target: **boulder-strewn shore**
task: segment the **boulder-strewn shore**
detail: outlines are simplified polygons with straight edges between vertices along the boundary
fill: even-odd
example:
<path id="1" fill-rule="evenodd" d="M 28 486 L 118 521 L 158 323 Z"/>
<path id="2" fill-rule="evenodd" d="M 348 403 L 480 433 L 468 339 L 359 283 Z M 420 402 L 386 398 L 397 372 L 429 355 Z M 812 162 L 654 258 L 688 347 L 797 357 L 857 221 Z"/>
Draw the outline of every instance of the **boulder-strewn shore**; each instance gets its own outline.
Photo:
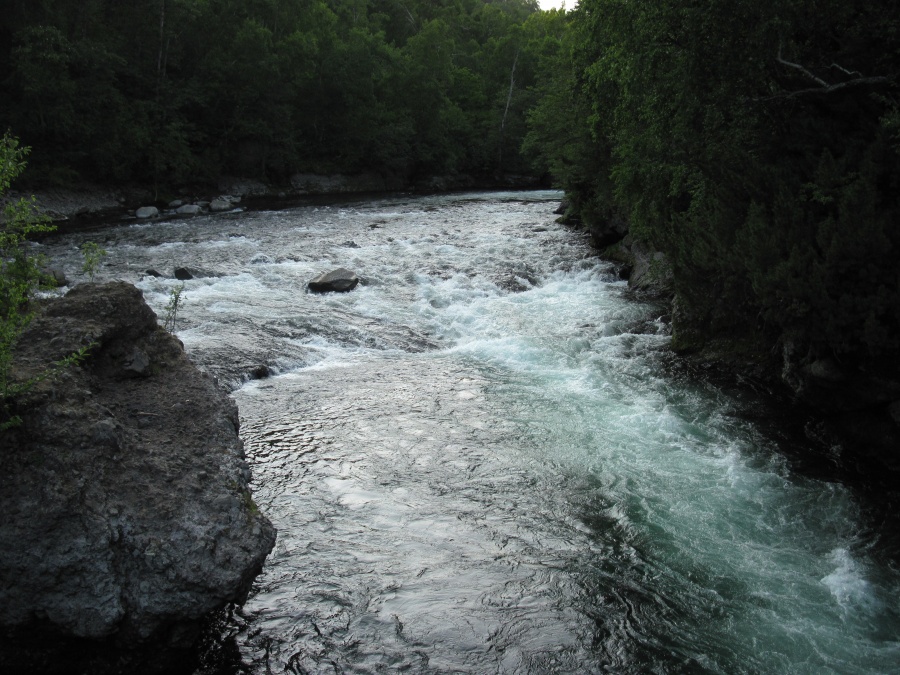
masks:
<path id="1" fill-rule="evenodd" d="M 354 175 L 298 173 L 291 176 L 287 185 L 268 184 L 254 178 L 222 177 L 213 185 L 185 187 L 166 198 L 140 187 L 85 186 L 69 188 L 51 188 L 25 192 L 10 192 L 6 198 L 14 199 L 35 197 L 38 210 L 58 222 L 81 219 L 92 220 L 104 218 L 129 217 L 146 220 L 158 217 L 188 217 L 203 213 L 231 211 L 242 206 L 248 200 L 266 203 L 315 197 L 409 191 L 430 193 L 472 189 L 538 188 L 542 181 L 537 177 L 513 174 L 488 177 L 475 177 L 467 175 L 436 176 L 414 181 L 372 173 Z"/>
<path id="2" fill-rule="evenodd" d="M 190 651 L 208 614 L 245 597 L 275 541 L 275 529 L 254 503 L 248 488 L 250 473 L 239 437 L 236 405 L 187 359 L 178 340 L 158 326 L 157 318 L 134 286 L 118 283 L 79 285 L 64 297 L 48 302 L 19 341 L 14 377 L 24 381 L 83 346 L 93 344 L 86 360 L 36 384 L 19 406 L 22 425 L 0 435 L 0 507 L 3 513 L 0 529 L 0 672 L 190 673 Z"/>

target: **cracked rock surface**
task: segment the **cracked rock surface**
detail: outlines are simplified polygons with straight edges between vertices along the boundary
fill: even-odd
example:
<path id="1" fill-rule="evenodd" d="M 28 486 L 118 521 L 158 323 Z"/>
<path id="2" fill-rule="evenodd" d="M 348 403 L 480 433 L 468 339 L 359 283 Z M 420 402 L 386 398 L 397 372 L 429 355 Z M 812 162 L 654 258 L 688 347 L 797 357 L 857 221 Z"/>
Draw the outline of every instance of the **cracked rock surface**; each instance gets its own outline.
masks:
<path id="1" fill-rule="evenodd" d="M 64 297 L 48 302 L 19 341 L 13 377 L 25 381 L 83 346 L 93 344 L 87 360 L 38 383 L 17 405 L 24 424 L 0 435 L 0 669 L 4 672 L 172 672 L 188 667 L 182 656 L 190 649 L 206 616 L 231 602 L 242 602 L 275 541 L 275 529 L 252 500 L 235 404 L 187 359 L 178 340 L 158 327 L 156 316 L 133 285 L 116 283 L 79 285 Z"/>

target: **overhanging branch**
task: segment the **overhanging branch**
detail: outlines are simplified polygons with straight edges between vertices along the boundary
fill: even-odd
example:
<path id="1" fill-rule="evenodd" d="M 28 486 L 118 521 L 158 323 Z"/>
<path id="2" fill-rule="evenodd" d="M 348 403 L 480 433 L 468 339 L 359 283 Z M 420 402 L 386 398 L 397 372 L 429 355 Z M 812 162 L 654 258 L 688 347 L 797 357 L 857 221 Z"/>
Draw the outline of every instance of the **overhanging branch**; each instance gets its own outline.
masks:
<path id="1" fill-rule="evenodd" d="M 780 43 L 776 60 L 779 64 L 802 73 L 806 78 L 811 80 L 820 86 L 793 91 L 787 91 L 767 97 L 755 99 L 757 101 L 767 101 L 796 98 L 801 96 L 829 94 L 853 87 L 867 85 L 886 84 L 892 82 L 895 78 L 891 76 L 864 76 L 858 71 L 850 70 L 836 63 L 832 63 L 828 68 L 837 70 L 846 75 L 854 77 L 850 79 L 835 83 L 830 83 L 815 74 L 811 70 L 800 64 L 788 61 L 783 58 L 782 47 Z"/>

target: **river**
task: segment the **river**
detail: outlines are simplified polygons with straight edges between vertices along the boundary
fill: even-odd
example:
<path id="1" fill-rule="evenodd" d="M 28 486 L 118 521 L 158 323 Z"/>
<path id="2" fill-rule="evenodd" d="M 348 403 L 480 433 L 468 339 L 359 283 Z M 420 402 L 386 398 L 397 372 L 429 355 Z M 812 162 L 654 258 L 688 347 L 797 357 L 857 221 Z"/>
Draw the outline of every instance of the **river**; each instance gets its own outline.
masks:
<path id="1" fill-rule="evenodd" d="M 161 317 L 177 284 L 171 270 L 187 266 L 196 278 L 186 281 L 175 329 L 190 356 L 229 390 L 239 406 L 256 502 L 278 527 L 278 541 L 248 600 L 219 624 L 220 642 L 230 649 L 228 672 L 254 673 L 887 673 L 900 668 L 900 570 L 860 497 L 844 484 L 798 473 L 773 440 L 741 411 L 741 401 L 673 373 L 661 308 L 632 299 L 609 265 L 595 258 L 583 234 L 554 223 L 559 192 L 510 192 L 378 199 L 118 226 L 50 239 L 40 247 L 77 280 L 81 262 L 76 246 L 91 238 L 109 252 L 96 278 L 134 281 Z M 353 269 L 364 281 L 351 293 L 315 295 L 304 290 L 309 278 L 339 266 Z M 271 377 L 250 378 L 263 365 Z M 169 278 L 145 275 L 151 267 Z"/>

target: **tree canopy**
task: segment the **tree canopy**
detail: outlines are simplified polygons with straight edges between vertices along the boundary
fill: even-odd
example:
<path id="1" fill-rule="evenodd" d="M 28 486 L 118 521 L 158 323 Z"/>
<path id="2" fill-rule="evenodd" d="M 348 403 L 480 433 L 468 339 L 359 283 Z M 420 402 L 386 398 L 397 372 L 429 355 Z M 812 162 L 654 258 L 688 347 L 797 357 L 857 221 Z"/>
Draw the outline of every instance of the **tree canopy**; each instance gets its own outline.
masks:
<path id="1" fill-rule="evenodd" d="M 675 323 L 676 344 L 689 349 L 721 335 L 750 335 L 765 350 L 790 343 L 808 350 L 811 358 L 827 357 L 858 364 L 870 359 L 897 364 L 900 351 L 900 112 L 897 83 L 900 61 L 900 4 L 883 0 L 766 0 L 750 3 L 715 0 L 581 0 L 558 47 L 545 57 L 541 67 L 551 75 L 540 80 L 543 94 L 529 114 L 531 128 L 525 147 L 550 166 L 571 197 L 576 211 L 592 226 L 617 218 L 629 222 L 631 235 L 666 253 L 674 268 L 679 310 Z"/>
<path id="2" fill-rule="evenodd" d="M 9 128 L 35 150 L 30 165 L 31 178 L 64 184 L 82 176 L 105 181 L 152 181 L 173 184 L 196 178 L 213 179 L 226 172 L 279 180 L 295 171 L 379 171 L 410 179 L 437 173 L 488 175 L 528 170 L 519 152 L 535 74 L 524 23 L 539 10 L 533 0 L 157 0 L 114 1 L 12 0 L 0 20 L 0 128 Z"/>

